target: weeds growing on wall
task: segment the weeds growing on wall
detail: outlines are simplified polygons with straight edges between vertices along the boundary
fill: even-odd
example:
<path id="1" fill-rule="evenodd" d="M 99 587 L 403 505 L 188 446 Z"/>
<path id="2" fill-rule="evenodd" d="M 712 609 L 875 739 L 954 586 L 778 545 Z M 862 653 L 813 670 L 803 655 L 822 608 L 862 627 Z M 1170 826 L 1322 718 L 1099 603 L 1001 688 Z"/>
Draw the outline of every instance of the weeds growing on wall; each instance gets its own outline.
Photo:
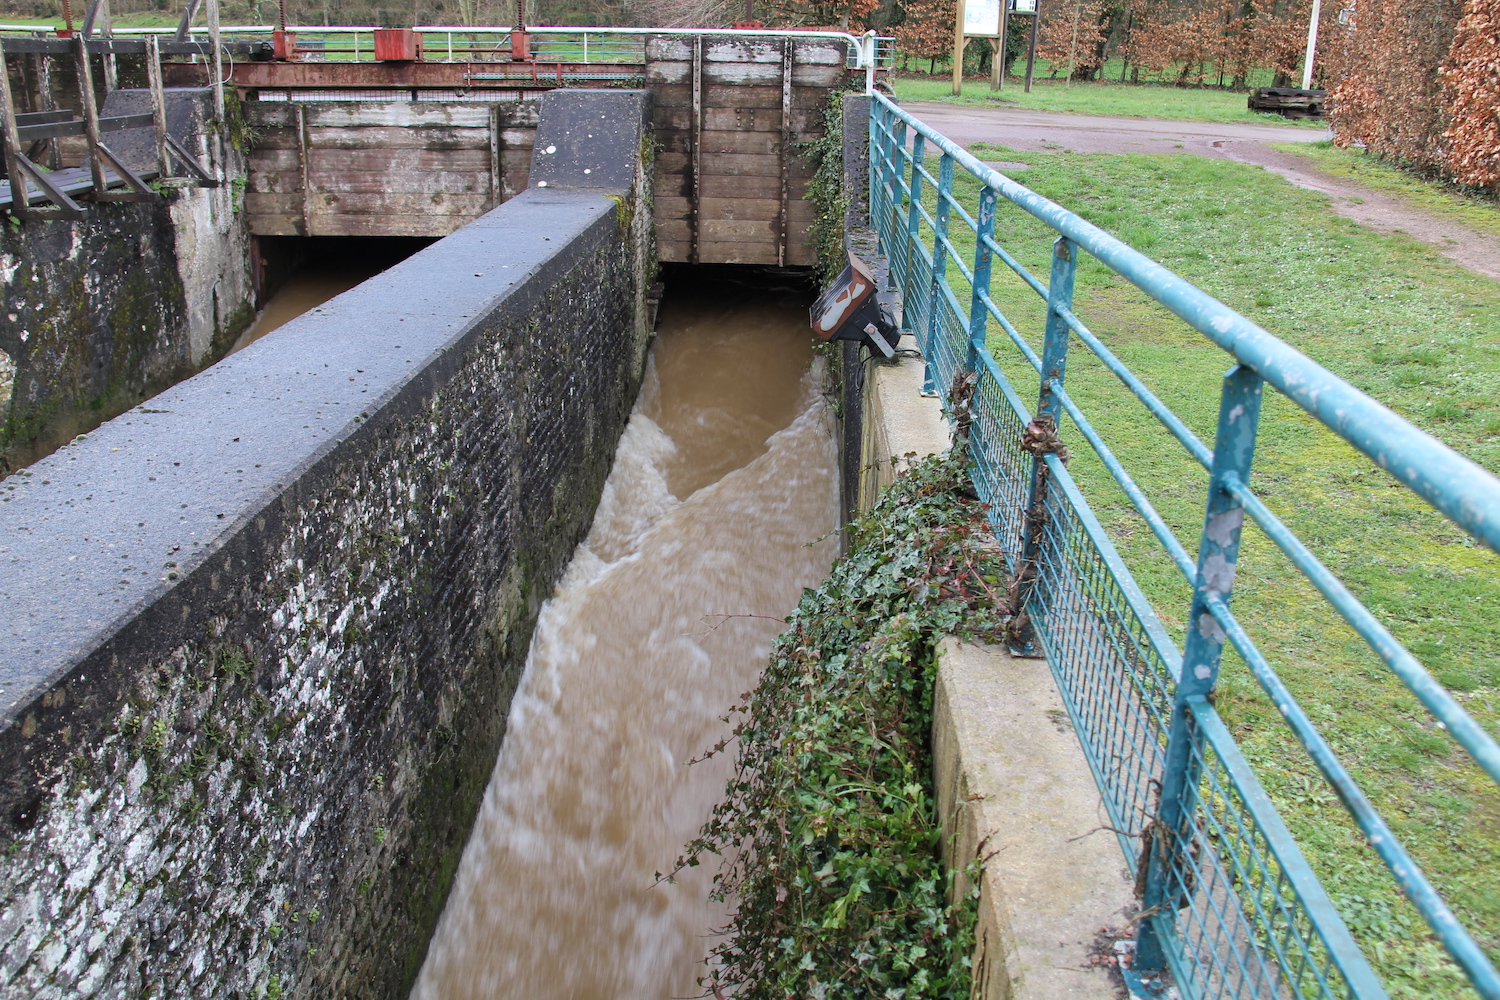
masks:
<path id="1" fill-rule="evenodd" d="M 753 1000 L 823 997 L 969 998 L 976 908 L 972 897 L 949 903 L 929 761 L 935 645 L 940 635 L 985 633 L 998 627 L 999 562 L 981 503 L 969 492 L 962 459 L 939 455 L 900 476 L 852 529 L 851 547 L 821 588 L 805 591 L 738 726 L 738 766 L 722 803 L 680 863 L 694 865 L 706 854 L 723 858 L 715 896 L 735 903 L 735 913 L 712 957 L 706 994 Z"/>
<path id="2" fill-rule="evenodd" d="M 846 215 L 849 205 L 849 197 L 843 186 L 843 98 L 846 91 L 836 91 L 829 95 L 823 114 L 824 135 L 800 144 L 804 152 L 815 164 L 815 172 L 808 184 L 806 198 L 815 208 L 815 217 L 807 230 L 808 237 L 817 254 L 819 276 L 825 284 L 833 279 L 847 264 L 843 243 Z"/>

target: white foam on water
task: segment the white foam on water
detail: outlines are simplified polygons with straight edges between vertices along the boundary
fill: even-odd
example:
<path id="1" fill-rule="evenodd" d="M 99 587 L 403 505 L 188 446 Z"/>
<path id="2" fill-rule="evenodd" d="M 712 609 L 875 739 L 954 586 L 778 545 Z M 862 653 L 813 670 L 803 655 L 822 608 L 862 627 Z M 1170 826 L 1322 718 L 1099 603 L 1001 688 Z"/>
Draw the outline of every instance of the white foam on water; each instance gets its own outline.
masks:
<path id="1" fill-rule="evenodd" d="M 838 486 L 836 441 L 817 366 L 806 372 L 806 318 L 799 311 L 719 303 L 668 312 L 640 400 L 624 434 L 591 531 L 539 618 L 523 680 L 511 707 L 507 735 L 442 919 L 413 994 L 414 1000 L 634 1000 L 699 996 L 695 980 L 724 912 L 707 899 L 712 865 L 686 869 L 675 885 L 656 881 L 708 818 L 733 764 L 732 750 L 691 766 L 686 763 L 730 733 L 722 718 L 755 683 L 782 624 L 805 588 L 823 579 L 837 548 Z M 766 352 L 790 353 L 776 362 Z"/>

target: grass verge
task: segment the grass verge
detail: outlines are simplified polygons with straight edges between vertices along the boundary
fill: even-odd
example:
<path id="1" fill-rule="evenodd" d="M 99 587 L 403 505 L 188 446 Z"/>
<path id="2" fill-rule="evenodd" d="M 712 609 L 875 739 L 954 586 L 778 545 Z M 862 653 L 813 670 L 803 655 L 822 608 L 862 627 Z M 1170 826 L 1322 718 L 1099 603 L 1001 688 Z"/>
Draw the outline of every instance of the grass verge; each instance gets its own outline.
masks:
<path id="1" fill-rule="evenodd" d="M 1425 180 L 1362 149 L 1341 149 L 1329 141 L 1307 143 L 1274 143 L 1271 148 L 1305 158 L 1324 173 L 1354 182 L 1371 190 L 1390 195 L 1429 213 L 1500 237 L 1500 202 L 1495 197 L 1472 193 L 1441 182 Z"/>
<path id="2" fill-rule="evenodd" d="M 939 848 L 930 748 L 936 641 L 946 634 L 979 632 L 998 624 L 992 593 L 1000 581 L 983 506 L 964 491 L 963 461 L 937 455 L 901 475 L 853 528 L 851 547 L 821 587 L 804 593 L 737 728 L 737 768 L 724 800 L 681 864 L 695 864 L 707 853 L 727 859 L 715 880 L 717 897 L 737 902 L 730 926 L 713 953 L 714 981 L 706 992 L 749 1000 L 782 1000 L 787 997 L 899 997 L 908 1000 L 968 1000 L 976 914 L 974 895 L 950 901 Z"/>
<path id="3" fill-rule="evenodd" d="M 1330 214 L 1320 198 L 1256 167 L 1183 155 L 1029 153 L 982 146 L 977 155 L 1027 163 L 1012 175 L 1160 261 L 1485 467 L 1500 472 L 1500 285 L 1462 270 L 1420 243 L 1369 231 Z M 1235 611 L 1333 746 L 1483 947 L 1500 959 L 1500 793 L 1262 534 L 1247 527 L 1235 593 Z M 1499 560 L 1284 398 L 1268 393 L 1252 483 L 1257 492 L 1492 733 L 1500 728 Z M 1217 705 L 1323 881 L 1396 998 L 1473 997 L 1467 983 L 1407 903 L 1243 665 L 1227 656 Z M 1085 254 L 1078 271 L 1075 311 L 1203 440 L 1212 442 L 1226 354 Z M 1067 374 L 1069 390 L 1190 551 L 1197 549 L 1207 478 L 1095 357 L 1074 342 Z M 1074 446 L 1073 474 L 1164 622 L 1180 641 L 1191 592 L 1106 472 L 1075 432 L 1063 429 Z M 995 231 L 1022 264 L 1046 281 L 1053 233 L 1003 202 Z M 1039 350 L 1043 303 L 1017 281 L 995 281 L 994 299 Z M 1025 397 L 1036 397 L 1036 375 L 993 323 L 991 348 Z M 977 203 L 977 184 L 961 177 L 955 188 L 965 205 Z M 955 220 L 960 252 L 972 255 L 973 236 Z"/>
<path id="4" fill-rule="evenodd" d="M 1035 80 L 1032 93 L 1025 94 L 1021 80 L 1008 79 L 1002 92 L 990 91 L 988 79 L 966 79 L 962 97 L 951 96 L 951 79 L 922 76 L 900 76 L 895 82 L 896 93 L 902 101 L 933 101 L 980 107 L 1000 107 L 1094 115 L 1210 122 L 1285 125 L 1322 129 L 1323 122 L 1285 119 L 1278 115 L 1249 111 L 1245 94 L 1211 89 L 1184 88 L 1159 84 L 1075 83 L 1067 87 L 1062 80 Z"/>

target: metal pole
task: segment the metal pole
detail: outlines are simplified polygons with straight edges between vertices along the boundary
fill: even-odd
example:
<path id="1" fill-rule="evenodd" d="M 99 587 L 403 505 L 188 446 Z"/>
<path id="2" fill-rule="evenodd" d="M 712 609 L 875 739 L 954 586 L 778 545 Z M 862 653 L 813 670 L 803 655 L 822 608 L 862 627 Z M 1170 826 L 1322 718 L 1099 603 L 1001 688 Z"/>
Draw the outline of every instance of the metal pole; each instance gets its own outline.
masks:
<path id="1" fill-rule="evenodd" d="M 1205 602 L 1209 594 L 1229 602 L 1235 578 L 1244 508 L 1225 483 L 1230 478 L 1248 485 L 1263 395 L 1263 379 L 1249 366 L 1237 365 L 1224 376 L 1218 425 L 1196 580 L 1180 676 L 1174 697 L 1156 816 L 1146 840 L 1148 866 L 1141 910 L 1150 916 L 1140 922 L 1134 964 L 1135 970 L 1156 970 L 1166 967 L 1166 938 L 1185 895 L 1189 895 L 1196 875 L 1186 869 L 1192 864 L 1193 819 L 1202 763 L 1202 737 L 1192 722 L 1190 701 L 1211 698 L 1217 682 L 1226 633 Z"/>
<path id="2" fill-rule="evenodd" d="M 982 296 L 988 296 L 991 279 L 992 252 L 985 241 L 993 235 L 996 214 L 997 194 L 989 185 L 980 189 L 977 220 L 975 252 L 969 325 L 969 345 L 965 368 L 975 372 L 979 366 L 979 353 L 986 347 L 989 313 Z"/>
<path id="3" fill-rule="evenodd" d="M 925 352 L 926 345 L 921 343 L 922 333 L 912 321 L 917 315 L 925 315 L 925 304 L 921 298 L 929 289 L 910 279 L 914 275 L 919 244 L 921 218 L 920 207 L 922 195 L 922 175 L 919 168 L 925 156 L 925 137 L 920 131 L 913 135 L 911 179 L 908 188 L 908 212 L 906 226 L 906 241 L 907 283 L 904 287 L 910 289 L 912 301 L 903 303 L 902 317 L 905 328 L 919 339 L 919 348 Z M 924 382 L 923 392 L 930 394 L 931 390 Z"/>
<path id="4" fill-rule="evenodd" d="M 225 103 L 223 85 L 222 49 L 220 31 L 220 9 L 219 0 L 207 0 L 207 10 L 208 26 L 213 52 L 211 62 L 213 77 L 213 89 L 214 111 L 221 143 L 225 118 Z"/>
<path id="5" fill-rule="evenodd" d="M 1304 62 L 1302 89 L 1311 89 L 1321 8 L 1321 0 L 1313 0 L 1312 10 L 1309 23 L 1308 38 Z"/>
<path id="6" fill-rule="evenodd" d="M 902 223 L 898 213 L 901 204 L 900 197 L 905 185 L 904 171 L 901 165 L 901 154 L 905 147 L 907 123 L 897 118 L 877 102 L 872 101 L 872 111 L 877 107 L 881 108 L 880 115 L 888 122 L 890 130 L 887 137 L 886 154 L 889 158 L 886 167 L 890 189 L 889 218 L 892 266 L 892 277 L 899 277 L 899 287 L 904 289 L 909 285 L 910 263 L 910 244 L 909 236 L 901 254 L 896 252 L 897 237 L 903 233 Z M 902 327 L 910 333 L 910 326 L 903 308 Z"/>
<path id="7" fill-rule="evenodd" d="M 925 362 L 923 393 L 937 394 L 934 372 L 934 356 L 938 348 L 939 339 L 942 335 L 941 308 L 942 299 L 940 290 L 945 284 L 948 253 L 945 241 L 948 235 L 951 210 L 949 199 L 953 185 L 954 158 L 946 152 L 941 157 L 935 207 L 932 274 L 928 295 L 927 332 L 922 351 Z"/>
<path id="8" fill-rule="evenodd" d="M 1077 266 L 1078 245 L 1066 237 L 1061 236 L 1055 241 L 1050 275 L 1037 415 L 1025 430 L 1028 437 L 1035 431 L 1055 436 L 1063 409 L 1054 384 L 1060 385 L 1064 380 L 1071 331 L 1061 314 L 1064 309 L 1071 311 Z M 1050 476 L 1046 451 L 1054 450 L 1034 451 L 1027 501 L 1022 520 L 1020 553 L 1009 597 L 1014 618 L 1025 624 L 1013 625 L 1012 643 L 1019 651 L 1036 652 L 1028 610 L 1031 596 L 1040 577 L 1044 537 L 1048 521 L 1046 513 Z"/>
<path id="9" fill-rule="evenodd" d="M 889 280 L 897 279 L 899 265 L 892 244 L 895 234 L 892 207 L 897 204 L 896 145 L 897 126 L 904 142 L 905 123 L 893 120 L 878 102 L 870 101 L 870 126 L 872 148 L 879 156 L 871 155 L 870 164 L 868 218 L 877 231 L 887 234 L 885 249 L 891 261 Z"/>
<path id="10" fill-rule="evenodd" d="M 962 92 L 963 57 L 966 39 L 964 32 L 964 25 L 966 13 L 966 5 L 965 0 L 956 0 L 953 51 L 952 82 L 952 94 L 959 97 Z"/>
<path id="11" fill-rule="evenodd" d="M 1060 313 L 1064 309 L 1071 311 L 1076 273 L 1078 250 L 1077 244 L 1065 237 L 1060 237 L 1055 241 L 1049 286 L 1048 307 L 1045 323 L 1043 362 L 1039 399 L 1039 414 L 1052 416 L 1055 426 L 1060 425 L 1061 403 L 1055 393 L 1052 382 L 1063 383 L 1070 337 L 1070 329 Z"/>
<path id="12" fill-rule="evenodd" d="M 701 262 L 702 227 L 702 159 L 703 107 L 703 41 L 701 36 L 693 39 L 691 70 L 692 74 L 692 115 L 690 123 L 691 148 L 690 161 L 692 175 L 691 192 L 691 235 L 690 262 L 696 264 Z M 517 0 L 518 11 L 524 4 L 524 0 Z M 787 155 L 784 144 L 781 155 Z"/>
<path id="13" fill-rule="evenodd" d="M 865 79 L 865 94 L 872 94 L 875 88 L 876 66 L 878 50 L 878 36 L 873 29 L 866 32 L 861 40 L 862 44 L 861 53 L 864 61 Z"/>
<path id="14" fill-rule="evenodd" d="M 1032 92 L 1034 69 L 1038 40 L 1039 21 L 1041 16 L 1042 0 L 1038 0 L 1037 8 L 1032 15 L 1032 20 L 1029 32 L 1027 63 L 1024 90 L 1027 94 Z"/>

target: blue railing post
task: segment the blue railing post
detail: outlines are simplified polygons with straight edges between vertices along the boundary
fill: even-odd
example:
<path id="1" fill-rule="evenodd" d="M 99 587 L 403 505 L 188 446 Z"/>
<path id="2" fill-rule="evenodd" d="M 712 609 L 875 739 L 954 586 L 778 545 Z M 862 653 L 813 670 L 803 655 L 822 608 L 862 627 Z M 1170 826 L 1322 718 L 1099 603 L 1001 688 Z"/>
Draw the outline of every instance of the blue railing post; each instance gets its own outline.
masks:
<path id="1" fill-rule="evenodd" d="M 1071 312 L 1077 261 L 1077 246 L 1065 236 L 1055 240 L 1048 294 L 1038 411 L 1033 423 L 1038 430 L 1050 420 L 1050 428 L 1041 432 L 1033 456 L 1028 497 L 1022 522 L 1020 553 L 1009 595 L 1013 616 L 1023 624 L 1015 625 L 1010 641 L 1017 652 L 1036 653 L 1027 609 L 1031 593 L 1040 574 L 1040 554 L 1047 521 L 1046 507 L 1049 476 L 1046 464 L 1046 452 L 1053 450 L 1052 444 L 1041 444 L 1058 428 L 1062 405 L 1054 385 L 1061 386 L 1065 375 L 1070 329 L 1062 314 L 1063 310 Z M 1033 427 L 1027 427 L 1027 438 L 1033 437 Z"/>
<path id="2" fill-rule="evenodd" d="M 1161 930 L 1172 925 L 1184 887 L 1172 883 L 1185 881 L 1201 765 L 1201 735 L 1193 726 L 1189 702 L 1210 697 L 1216 687 L 1226 634 L 1206 603 L 1211 594 L 1228 603 L 1232 592 L 1245 509 L 1228 487 L 1229 479 L 1248 484 L 1255 447 L 1263 393 L 1263 380 L 1253 369 L 1239 364 L 1224 376 L 1218 425 L 1195 586 L 1181 670 L 1174 697 L 1153 834 L 1145 840 L 1150 852 L 1144 862 L 1149 865 L 1141 907 L 1149 916 L 1139 924 L 1134 969 L 1161 969 L 1167 960 Z"/>
<path id="3" fill-rule="evenodd" d="M 901 226 L 900 212 L 901 204 L 901 194 L 904 184 L 900 163 L 901 152 L 905 147 L 907 123 L 898 119 L 892 123 L 883 154 L 885 158 L 884 171 L 888 187 L 888 215 L 877 223 L 878 231 L 888 233 L 893 245 Z M 890 271 L 891 288 L 897 287 L 897 281 L 903 289 L 909 273 L 909 257 L 900 252 L 900 248 L 891 245 L 889 254 L 892 264 Z"/>
<path id="4" fill-rule="evenodd" d="M 887 206 L 891 212 L 891 216 L 881 221 L 879 228 L 885 229 L 891 227 L 895 220 L 894 211 L 900 204 L 898 196 L 901 187 L 898 163 L 898 148 L 904 145 L 906 130 L 905 123 L 898 120 L 894 122 L 884 121 L 882 131 L 884 137 L 881 149 L 881 161 L 879 165 L 881 175 L 883 196 L 887 199 Z"/>
<path id="5" fill-rule="evenodd" d="M 1060 310 L 1071 312 L 1077 261 L 1077 245 L 1067 238 L 1059 236 L 1055 241 L 1049 285 L 1039 403 L 1039 414 L 1050 415 L 1055 427 L 1060 425 L 1061 403 L 1051 385 L 1055 381 L 1060 385 L 1064 379 L 1070 333 L 1070 329 Z"/>
<path id="6" fill-rule="evenodd" d="M 888 136 L 884 112 L 877 103 L 872 101 L 865 125 L 868 148 L 866 188 L 867 195 L 865 209 L 871 225 L 878 232 L 880 227 L 876 217 L 880 207 L 883 202 L 886 177 L 886 165 L 885 147 Z M 847 135 L 848 125 L 845 121 L 845 131 Z"/>
<path id="7" fill-rule="evenodd" d="M 912 281 L 920 240 L 922 181 L 921 166 L 925 153 L 925 138 L 920 131 L 913 136 L 910 182 L 907 186 L 908 206 L 906 225 L 905 258 L 907 272 L 904 276 L 903 328 L 919 339 L 919 349 L 925 350 L 925 345 L 920 343 L 921 333 L 913 324 L 913 318 L 925 314 L 920 299 L 929 290 Z"/>
<path id="8" fill-rule="evenodd" d="M 929 284 L 926 340 L 922 347 L 924 362 L 923 395 L 937 395 L 937 388 L 934 377 L 934 357 L 942 330 L 941 318 L 942 288 L 946 281 L 947 259 L 948 255 L 945 241 L 949 234 L 950 204 L 954 164 L 953 157 L 946 152 L 941 156 L 934 221 L 932 277 Z"/>
<path id="9" fill-rule="evenodd" d="M 988 324 L 988 313 L 982 297 L 988 293 L 991 280 L 992 253 L 986 241 L 993 236 L 998 195 L 988 186 L 981 188 L 978 209 L 972 291 L 969 324 L 969 345 L 965 368 L 970 371 L 976 371 L 980 363 L 980 354 L 986 347 Z"/>

